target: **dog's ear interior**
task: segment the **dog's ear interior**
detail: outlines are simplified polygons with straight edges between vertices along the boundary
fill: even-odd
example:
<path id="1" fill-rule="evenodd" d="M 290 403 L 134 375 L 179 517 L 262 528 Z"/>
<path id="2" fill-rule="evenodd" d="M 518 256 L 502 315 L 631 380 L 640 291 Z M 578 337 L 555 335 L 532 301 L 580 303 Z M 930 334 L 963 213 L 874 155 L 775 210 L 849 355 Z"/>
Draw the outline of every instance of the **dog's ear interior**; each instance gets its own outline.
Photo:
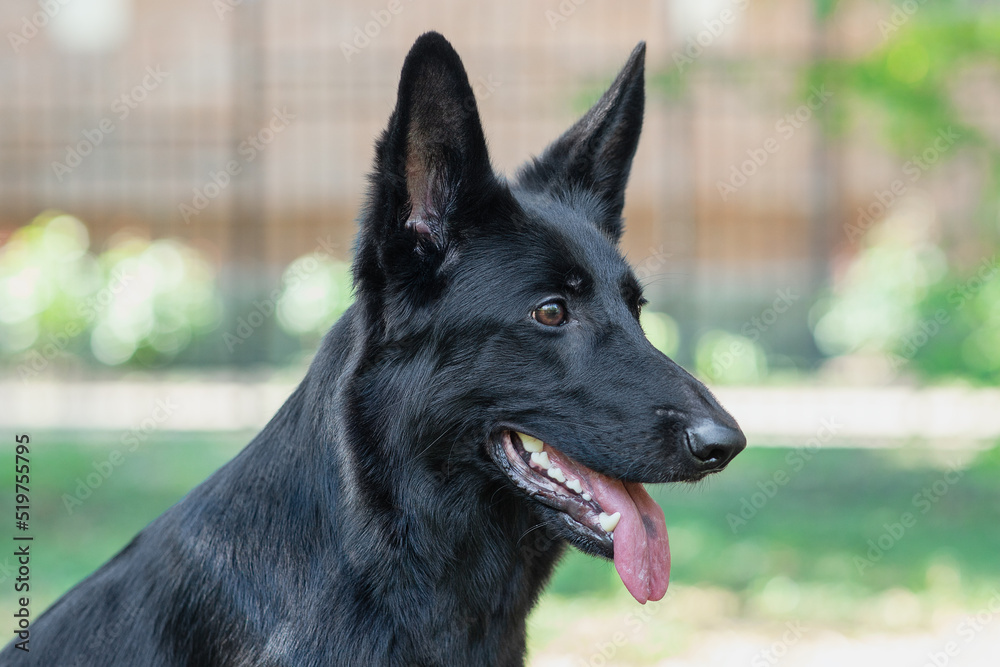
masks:
<path id="1" fill-rule="evenodd" d="M 567 195 L 577 188 L 596 195 L 600 204 L 598 225 L 615 242 L 620 238 L 623 228 L 621 215 L 624 204 L 624 195 L 632 160 L 636 150 L 641 129 L 644 106 L 644 71 L 645 43 L 640 41 L 610 87 L 584 116 L 544 151 L 540 157 L 532 160 L 518 172 L 518 183 L 526 189 Z"/>
<path id="2" fill-rule="evenodd" d="M 462 234 L 461 225 L 476 223 L 486 202 L 499 191 L 506 191 L 493 172 L 472 88 L 459 56 L 449 42 L 438 33 L 430 32 L 418 38 L 405 59 L 398 89 L 397 103 L 388 125 L 376 147 L 376 160 L 368 212 L 359 250 L 359 277 L 366 271 L 365 261 L 377 259 L 378 268 L 385 273 L 401 274 L 400 279 L 411 281 L 427 274 L 428 262 L 442 259 L 449 243 Z"/>

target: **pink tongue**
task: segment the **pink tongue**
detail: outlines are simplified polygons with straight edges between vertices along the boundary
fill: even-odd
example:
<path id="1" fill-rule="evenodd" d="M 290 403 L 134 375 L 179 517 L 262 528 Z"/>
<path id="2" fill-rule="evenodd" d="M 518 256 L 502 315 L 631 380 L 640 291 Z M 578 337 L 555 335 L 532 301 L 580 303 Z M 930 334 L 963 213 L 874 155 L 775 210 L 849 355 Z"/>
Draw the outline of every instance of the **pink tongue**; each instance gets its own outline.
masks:
<path id="1" fill-rule="evenodd" d="M 574 471 L 607 514 L 621 513 L 621 518 L 613 533 L 615 567 L 627 589 L 642 604 L 649 600 L 661 600 L 665 594 L 669 583 L 670 561 L 669 544 L 664 514 L 660 507 L 649 495 L 640 483 L 624 483 L 578 465 L 574 465 L 550 450 L 550 456 L 557 464 Z"/>

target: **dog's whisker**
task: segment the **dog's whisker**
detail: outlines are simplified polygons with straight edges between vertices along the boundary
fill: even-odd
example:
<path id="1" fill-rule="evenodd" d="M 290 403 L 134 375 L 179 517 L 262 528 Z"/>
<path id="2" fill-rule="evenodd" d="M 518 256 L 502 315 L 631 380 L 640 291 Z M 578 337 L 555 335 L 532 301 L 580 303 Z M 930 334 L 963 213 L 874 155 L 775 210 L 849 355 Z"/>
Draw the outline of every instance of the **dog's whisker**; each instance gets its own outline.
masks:
<path id="1" fill-rule="evenodd" d="M 448 431 L 447 429 L 439 434 L 436 438 L 419 452 L 416 455 L 417 458 L 420 458 L 442 439 L 447 435 Z"/>
<path id="2" fill-rule="evenodd" d="M 539 522 L 527 530 L 520 536 L 515 544 L 515 547 L 520 546 L 521 541 L 529 534 L 535 530 L 546 525 L 544 522 Z"/>

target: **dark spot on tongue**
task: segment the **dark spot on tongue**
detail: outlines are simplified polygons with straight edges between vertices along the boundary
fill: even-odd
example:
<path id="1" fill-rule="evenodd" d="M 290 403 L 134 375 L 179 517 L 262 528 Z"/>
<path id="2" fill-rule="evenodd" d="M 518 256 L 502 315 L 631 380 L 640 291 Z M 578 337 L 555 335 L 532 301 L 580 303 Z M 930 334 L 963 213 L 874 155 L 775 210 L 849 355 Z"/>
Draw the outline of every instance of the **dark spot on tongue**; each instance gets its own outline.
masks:
<path id="1" fill-rule="evenodd" d="M 641 516 L 645 531 L 650 538 L 655 538 L 658 533 L 658 530 L 656 522 L 653 518 L 643 513 Z"/>

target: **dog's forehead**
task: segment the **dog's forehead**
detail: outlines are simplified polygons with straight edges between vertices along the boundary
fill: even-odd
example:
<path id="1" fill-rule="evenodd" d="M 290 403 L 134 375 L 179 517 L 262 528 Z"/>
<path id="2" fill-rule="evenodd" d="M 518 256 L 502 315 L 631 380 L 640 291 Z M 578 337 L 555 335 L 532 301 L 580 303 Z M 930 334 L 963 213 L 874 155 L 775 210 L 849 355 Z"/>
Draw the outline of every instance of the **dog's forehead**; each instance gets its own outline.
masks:
<path id="1" fill-rule="evenodd" d="M 593 213 L 588 206 L 549 197 L 529 197 L 519 197 L 526 220 L 524 238 L 526 243 L 531 245 L 533 250 L 539 251 L 561 272 L 581 271 L 598 283 L 617 285 L 624 277 L 632 275 L 631 268 L 623 257 L 617 245 L 602 232 L 591 218 Z"/>

